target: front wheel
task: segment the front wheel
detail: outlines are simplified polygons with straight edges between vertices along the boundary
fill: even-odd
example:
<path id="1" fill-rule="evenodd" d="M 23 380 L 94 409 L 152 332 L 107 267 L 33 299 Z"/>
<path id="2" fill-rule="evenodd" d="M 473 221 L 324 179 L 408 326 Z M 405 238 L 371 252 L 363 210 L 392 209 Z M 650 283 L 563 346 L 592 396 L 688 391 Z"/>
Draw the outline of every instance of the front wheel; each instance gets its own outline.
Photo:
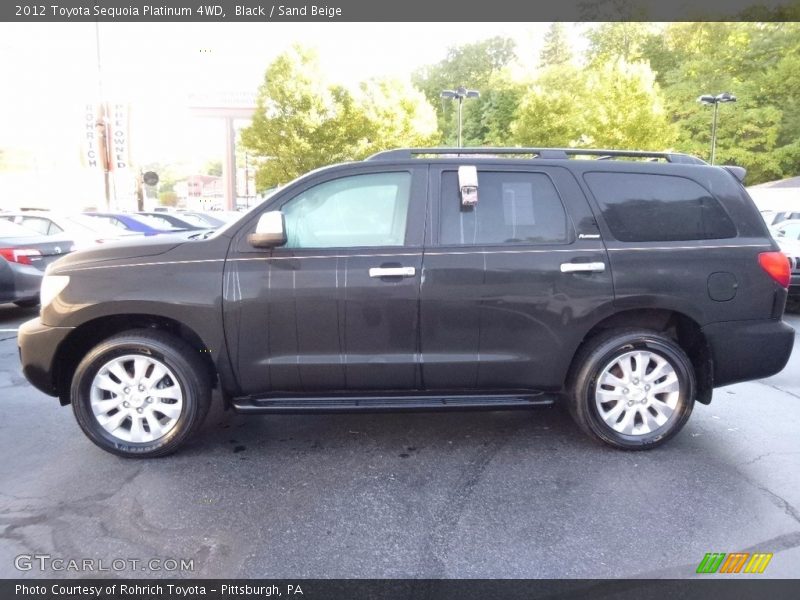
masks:
<path id="1" fill-rule="evenodd" d="M 676 434 L 684 426 L 692 411 L 695 391 L 695 376 L 691 361 L 677 343 L 657 332 L 645 330 L 615 330 L 600 335 L 590 340 L 578 354 L 571 376 L 571 387 L 568 401 L 571 414 L 578 425 L 592 437 L 612 446 L 624 449 L 648 449 L 660 445 Z"/>
<path id="2" fill-rule="evenodd" d="M 157 457 L 172 453 L 202 424 L 210 404 L 210 381 L 198 353 L 182 340 L 160 331 L 136 330 L 113 336 L 94 347 L 79 364 L 74 374 L 71 389 L 71 400 L 75 416 L 84 433 L 98 446 L 112 453 L 126 457 Z"/>

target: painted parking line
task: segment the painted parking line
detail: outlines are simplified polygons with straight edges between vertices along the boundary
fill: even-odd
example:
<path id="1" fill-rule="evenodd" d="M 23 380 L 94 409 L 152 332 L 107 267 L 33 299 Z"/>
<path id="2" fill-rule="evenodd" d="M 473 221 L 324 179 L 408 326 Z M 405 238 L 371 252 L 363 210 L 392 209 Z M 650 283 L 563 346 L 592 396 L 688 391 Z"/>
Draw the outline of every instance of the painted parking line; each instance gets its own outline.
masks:
<path id="1" fill-rule="evenodd" d="M 18 332 L 18 329 L 0 329 L 0 332 L 6 332 L 4 333 L 11 332 Z"/>

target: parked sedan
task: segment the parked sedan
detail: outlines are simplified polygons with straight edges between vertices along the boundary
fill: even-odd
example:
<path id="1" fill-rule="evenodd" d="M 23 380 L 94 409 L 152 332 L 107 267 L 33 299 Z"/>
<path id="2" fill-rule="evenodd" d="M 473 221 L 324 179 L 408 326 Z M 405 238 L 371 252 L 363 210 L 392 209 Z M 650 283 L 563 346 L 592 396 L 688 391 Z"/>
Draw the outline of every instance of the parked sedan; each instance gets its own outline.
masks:
<path id="1" fill-rule="evenodd" d="M 97 244 L 123 239 L 142 234 L 125 231 L 101 220 L 92 218 L 82 214 L 69 214 L 50 211 L 21 211 L 0 213 L 0 218 L 33 230 L 44 236 L 63 235 L 73 240 L 75 245 L 75 250 L 93 246 Z"/>
<path id="2" fill-rule="evenodd" d="M 0 218 L 0 303 L 12 302 L 21 307 L 38 305 L 40 288 L 45 268 L 52 262 L 73 249 L 73 241 L 63 235 L 43 236 L 32 230 Z"/>
<path id="3" fill-rule="evenodd" d="M 200 225 L 201 224 L 211 228 L 218 228 L 228 223 L 228 221 L 224 219 L 216 217 L 213 213 L 207 213 L 192 211 L 182 211 L 177 214 L 182 218 L 190 220 Z"/>
<path id="4" fill-rule="evenodd" d="M 213 228 L 203 221 L 196 220 L 192 217 L 183 213 L 177 214 L 165 212 L 138 212 L 136 216 L 146 216 L 164 223 L 181 230 L 187 231 L 198 230 L 203 230 Z"/>
<path id="5" fill-rule="evenodd" d="M 94 219 L 98 219 L 125 231 L 139 233 L 148 236 L 167 233 L 174 233 L 183 230 L 180 228 L 176 228 L 160 218 L 147 215 L 113 212 L 92 212 L 83 214 Z"/>
<path id="6" fill-rule="evenodd" d="M 800 219 L 784 220 L 777 225 L 773 226 L 770 230 L 774 238 L 778 243 L 782 251 L 787 257 L 790 263 L 791 275 L 789 290 L 789 295 L 795 297 L 800 296 Z"/>

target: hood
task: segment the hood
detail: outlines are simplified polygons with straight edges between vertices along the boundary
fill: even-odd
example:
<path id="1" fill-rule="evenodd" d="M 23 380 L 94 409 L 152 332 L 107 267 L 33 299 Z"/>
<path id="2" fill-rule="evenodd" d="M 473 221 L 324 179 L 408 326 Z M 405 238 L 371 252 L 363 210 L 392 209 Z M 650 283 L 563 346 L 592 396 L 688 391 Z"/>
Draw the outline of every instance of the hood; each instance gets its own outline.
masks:
<path id="1" fill-rule="evenodd" d="M 54 262 L 48 269 L 49 273 L 57 272 L 79 266 L 110 261 L 151 257 L 161 255 L 186 242 L 195 232 L 182 232 L 178 234 L 167 234 L 148 237 L 135 237 L 134 239 L 114 241 L 75 251 Z"/>

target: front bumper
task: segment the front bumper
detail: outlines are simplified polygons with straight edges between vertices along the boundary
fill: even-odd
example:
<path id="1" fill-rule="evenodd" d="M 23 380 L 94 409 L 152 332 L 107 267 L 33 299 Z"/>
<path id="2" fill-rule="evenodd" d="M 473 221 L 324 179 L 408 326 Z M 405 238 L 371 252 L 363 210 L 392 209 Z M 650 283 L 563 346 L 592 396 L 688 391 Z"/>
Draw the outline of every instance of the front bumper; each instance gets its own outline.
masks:
<path id="1" fill-rule="evenodd" d="M 800 272 L 792 272 L 788 291 L 789 295 L 793 296 L 800 295 Z"/>
<path id="2" fill-rule="evenodd" d="M 702 328 L 710 347 L 713 361 L 713 386 L 718 387 L 741 381 L 753 380 L 771 376 L 781 371 L 788 362 L 793 348 L 795 333 L 793 328 L 782 321 L 770 319 L 713 323 Z"/>
<path id="3" fill-rule="evenodd" d="M 18 332 L 18 345 L 23 374 L 32 385 L 46 394 L 53 396 L 58 396 L 55 357 L 61 344 L 74 328 L 68 327 L 53 327 L 42 324 L 38 317 L 22 324 Z"/>

